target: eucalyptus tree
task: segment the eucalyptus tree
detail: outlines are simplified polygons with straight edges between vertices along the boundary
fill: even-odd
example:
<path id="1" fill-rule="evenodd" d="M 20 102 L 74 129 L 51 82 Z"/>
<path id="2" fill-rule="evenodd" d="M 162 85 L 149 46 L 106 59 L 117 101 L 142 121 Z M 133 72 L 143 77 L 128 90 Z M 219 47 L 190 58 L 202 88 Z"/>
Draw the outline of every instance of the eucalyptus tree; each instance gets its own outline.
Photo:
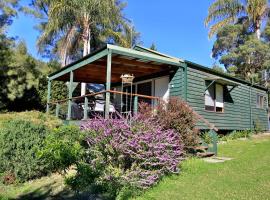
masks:
<path id="1" fill-rule="evenodd" d="M 205 20 L 205 25 L 207 26 L 211 24 L 209 33 L 209 37 L 211 37 L 218 32 L 219 29 L 229 24 L 234 24 L 241 18 L 248 18 L 250 27 L 256 35 L 259 40 L 261 37 L 261 32 L 262 24 L 264 20 L 268 20 L 269 8 L 269 4 L 268 0 L 215 0 L 213 4 L 209 7 L 208 11 L 208 15 Z"/>

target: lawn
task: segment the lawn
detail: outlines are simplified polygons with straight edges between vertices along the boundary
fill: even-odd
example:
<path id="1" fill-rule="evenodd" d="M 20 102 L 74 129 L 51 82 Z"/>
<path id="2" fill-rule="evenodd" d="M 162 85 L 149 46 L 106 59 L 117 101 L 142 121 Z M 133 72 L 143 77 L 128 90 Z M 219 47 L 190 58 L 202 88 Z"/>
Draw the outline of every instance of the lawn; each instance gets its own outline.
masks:
<path id="1" fill-rule="evenodd" d="M 181 175 L 166 178 L 155 187 L 149 190 L 136 200 L 146 199 L 144 200 L 163 199 L 177 200 L 186 199 L 190 200 L 195 199 L 234 199 L 241 200 L 254 199 L 263 200 L 270 199 L 270 135 L 249 140 L 242 140 L 232 141 L 226 144 L 219 145 L 219 156 L 224 156 L 233 158 L 233 160 L 222 163 L 207 163 L 201 160 L 195 159 L 191 159 L 184 162 Z"/>
<path id="2" fill-rule="evenodd" d="M 262 137 L 245 140 L 232 141 L 228 143 L 219 145 L 219 156 L 224 156 L 233 158 L 234 159 L 223 163 L 207 163 L 198 159 L 190 159 L 184 162 L 182 166 L 182 174 L 173 176 L 163 179 L 159 184 L 136 199 L 168 199 L 172 200 L 189 199 L 239 199 L 270 199 L 270 136 L 262 136 Z M 88 194 L 82 194 L 78 196 L 73 192 L 64 186 L 63 179 L 60 175 L 54 175 L 23 184 L 14 186 L 6 186 L 0 185 L 0 198 L 11 199 L 17 198 L 22 199 L 77 199 L 89 199 Z"/>

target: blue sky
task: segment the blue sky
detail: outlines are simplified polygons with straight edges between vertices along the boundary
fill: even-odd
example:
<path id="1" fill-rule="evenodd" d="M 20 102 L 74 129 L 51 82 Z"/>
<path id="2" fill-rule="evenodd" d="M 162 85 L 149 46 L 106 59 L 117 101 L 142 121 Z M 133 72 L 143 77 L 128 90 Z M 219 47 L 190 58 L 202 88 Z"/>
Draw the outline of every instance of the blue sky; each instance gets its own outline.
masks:
<path id="1" fill-rule="evenodd" d="M 127 0 L 128 5 L 125 10 L 126 17 L 132 20 L 136 28 L 141 34 L 141 39 L 143 43 L 143 46 L 148 47 L 154 42 L 160 52 L 168 54 L 204 65 L 211 66 L 216 61 L 210 57 L 213 43 L 213 40 L 209 40 L 207 35 L 208 31 L 203 22 L 207 14 L 207 10 L 212 1 L 212 0 L 161 0 Z M 30 53 L 37 58 L 41 58 L 36 49 L 36 40 L 39 34 L 34 28 L 36 21 L 33 17 L 27 16 L 20 14 L 14 21 L 8 32 L 9 36 L 17 36 L 21 39 L 26 41 Z M 30 0 L 22 0 L 22 4 L 27 4 Z"/>

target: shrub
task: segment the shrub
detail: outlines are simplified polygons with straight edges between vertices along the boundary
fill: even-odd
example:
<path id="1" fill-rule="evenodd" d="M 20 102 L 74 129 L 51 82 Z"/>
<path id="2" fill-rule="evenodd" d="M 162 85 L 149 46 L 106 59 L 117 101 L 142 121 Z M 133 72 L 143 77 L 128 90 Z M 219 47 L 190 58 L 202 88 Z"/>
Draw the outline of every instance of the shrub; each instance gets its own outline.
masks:
<path id="1" fill-rule="evenodd" d="M 205 131 L 207 132 L 203 132 L 201 136 L 201 137 L 204 143 L 205 142 L 207 144 L 208 144 L 212 143 L 212 139 L 209 133 L 210 132 Z"/>
<path id="2" fill-rule="evenodd" d="M 46 136 L 47 130 L 45 126 L 40 124 L 35 124 L 29 121 L 16 119 L 14 120 L 9 120 L 2 124 L 3 126 L 0 130 L 0 172 L 5 172 L 9 177 L 5 177 L 3 178 L 9 180 L 9 178 L 15 176 L 17 181 L 21 182 L 44 175 L 48 172 L 47 164 L 36 155 L 37 150 L 43 147 L 43 141 Z"/>
<path id="3" fill-rule="evenodd" d="M 54 116 L 45 114 L 45 113 L 40 112 L 36 111 L 29 111 L 25 112 L 14 112 L 2 114 L 0 114 L 0 129 L 2 125 L 2 124 L 6 122 L 6 121 L 18 119 L 19 120 L 29 121 L 35 124 L 40 124 L 44 125 L 50 129 L 52 129 L 61 125 L 62 124 L 61 120 L 60 120 Z"/>
<path id="4" fill-rule="evenodd" d="M 81 190 L 87 187 L 93 189 L 98 188 L 99 192 L 103 191 L 109 194 L 110 197 L 115 197 L 118 192 L 121 196 L 125 196 L 129 195 L 137 189 L 145 189 L 155 184 L 165 175 L 179 172 L 179 164 L 183 157 L 183 146 L 179 137 L 175 131 L 170 129 L 162 131 L 162 127 L 155 123 L 153 123 L 153 119 L 143 120 L 139 117 L 133 117 L 129 125 L 125 119 L 106 119 L 98 118 L 86 121 L 81 124 L 81 130 L 85 131 L 86 137 L 84 146 L 85 148 L 85 153 L 80 162 L 77 163 L 77 175 L 70 177 L 65 181 L 74 189 Z"/>
<path id="5" fill-rule="evenodd" d="M 154 120 L 161 126 L 163 130 L 173 129 L 179 134 L 180 138 L 183 142 L 186 147 L 193 146 L 197 146 L 199 139 L 199 131 L 195 128 L 197 120 L 193 113 L 192 108 L 189 107 L 186 102 L 182 101 L 181 99 L 176 97 L 172 97 L 166 102 L 161 102 L 155 107 L 155 111 Z M 152 116 L 151 107 L 144 103 L 139 105 L 139 109 L 142 117 L 146 119 Z"/>
<path id="6" fill-rule="evenodd" d="M 80 143 L 82 139 L 82 134 L 78 126 L 73 126 L 69 125 L 69 126 L 64 125 L 55 129 L 49 133 L 44 142 L 44 146 L 38 153 L 41 159 L 44 159 L 49 166 L 52 171 L 56 171 L 60 172 L 65 171 L 73 164 L 77 163 L 81 159 L 82 151 L 82 147 Z"/>
<path id="7" fill-rule="evenodd" d="M 233 140 L 241 138 L 250 138 L 250 137 L 253 133 L 253 132 L 249 130 L 245 130 L 243 131 L 234 131 L 230 133 L 229 134 L 224 136 L 219 139 L 221 141 L 226 141 Z"/>

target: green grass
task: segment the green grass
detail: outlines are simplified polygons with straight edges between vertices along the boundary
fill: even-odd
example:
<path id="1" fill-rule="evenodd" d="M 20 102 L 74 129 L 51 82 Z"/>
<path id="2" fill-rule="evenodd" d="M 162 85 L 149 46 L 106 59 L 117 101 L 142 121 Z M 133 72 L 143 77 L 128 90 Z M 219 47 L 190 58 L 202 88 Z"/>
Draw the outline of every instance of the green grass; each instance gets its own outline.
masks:
<path id="1" fill-rule="evenodd" d="M 138 197 L 137 200 L 144 199 L 148 200 L 161 199 L 177 200 L 186 199 L 190 200 L 195 199 L 231 199 L 243 200 L 250 199 L 257 199 L 262 200 L 270 199 L 270 136 L 246 140 L 238 140 L 219 145 L 219 156 L 231 157 L 233 160 L 222 163 L 207 163 L 198 159 L 190 159 L 183 162 L 181 174 L 165 178 L 156 186 Z M 36 199 L 89 199 L 89 194 L 78 195 L 64 186 L 63 179 L 60 175 L 56 175 L 46 177 L 23 184 L 5 186 L 0 184 L 0 198 L 7 199 L 21 199 L 25 200 Z"/>
<path id="2" fill-rule="evenodd" d="M 177 200 L 186 199 L 190 200 L 195 199 L 234 199 L 241 200 L 254 199 L 262 200 L 270 199 L 270 136 L 264 136 L 266 137 L 255 138 L 248 140 L 242 140 L 230 141 L 229 143 L 219 145 L 219 156 L 230 157 L 234 159 L 223 163 L 207 163 L 198 159 L 189 159 L 182 164 L 182 174 L 164 178 L 159 184 L 136 199 L 138 200 L 142 199 L 146 200 L 163 199 Z"/>
<path id="3" fill-rule="evenodd" d="M 31 181 L 21 184 L 8 185 L 4 185 L 0 183 L 0 200 L 9 200 L 13 199 L 24 200 L 66 200 L 83 199 L 87 200 L 92 195 L 88 191 L 77 193 L 69 188 L 64 184 L 64 179 L 62 175 L 58 174 L 52 174 L 52 175 Z M 70 174 L 74 173 L 74 170 L 72 170 L 68 173 Z"/>

